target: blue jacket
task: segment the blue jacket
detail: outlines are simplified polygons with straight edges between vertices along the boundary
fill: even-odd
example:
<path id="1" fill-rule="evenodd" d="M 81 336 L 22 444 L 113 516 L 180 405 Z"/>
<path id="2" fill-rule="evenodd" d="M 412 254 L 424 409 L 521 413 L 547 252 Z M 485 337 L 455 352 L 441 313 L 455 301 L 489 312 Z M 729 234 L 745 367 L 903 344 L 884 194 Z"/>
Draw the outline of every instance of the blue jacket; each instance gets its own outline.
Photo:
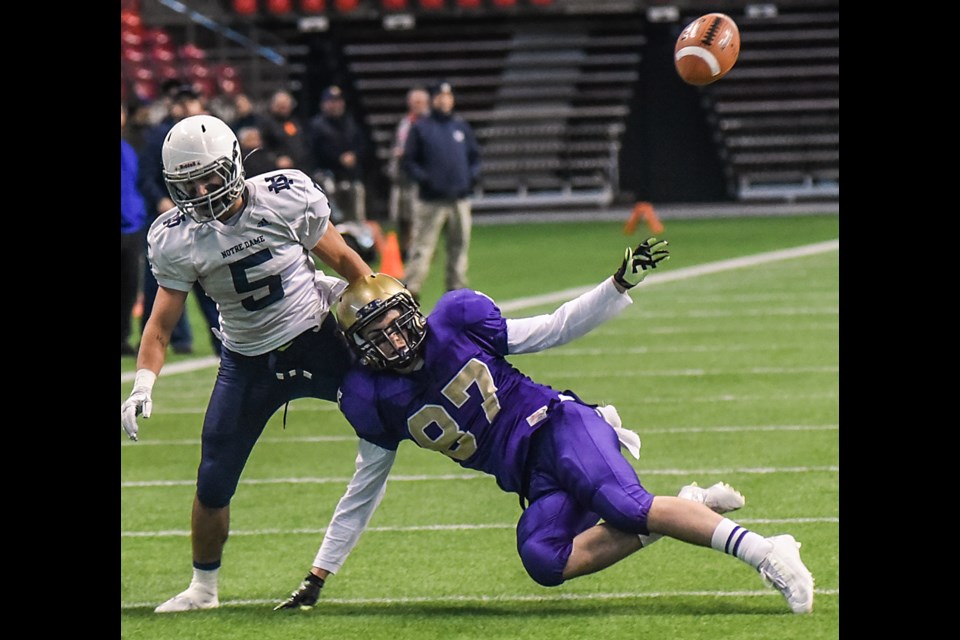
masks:
<path id="1" fill-rule="evenodd" d="M 462 199 L 470 195 L 480 175 L 480 157 L 479 146 L 473 131 L 469 124 L 461 118 L 452 114 L 444 114 L 434 110 L 429 117 L 418 119 L 413 125 L 407 138 L 403 159 L 403 169 L 419 186 L 419 198 L 428 201 Z"/>
<path id="2" fill-rule="evenodd" d="M 162 149 L 166 136 L 176 123 L 171 117 L 167 117 L 146 132 L 143 145 L 139 154 L 138 180 L 137 185 L 144 200 L 148 211 L 148 216 L 151 221 L 158 216 L 157 206 L 161 199 L 170 197 L 163 176 Z"/>
<path id="3" fill-rule="evenodd" d="M 131 145 L 121 137 L 120 199 L 121 203 L 121 234 L 132 234 L 138 232 L 146 226 L 146 209 L 144 201 L 137 187 L 138 161 L 137 154 Z"/>

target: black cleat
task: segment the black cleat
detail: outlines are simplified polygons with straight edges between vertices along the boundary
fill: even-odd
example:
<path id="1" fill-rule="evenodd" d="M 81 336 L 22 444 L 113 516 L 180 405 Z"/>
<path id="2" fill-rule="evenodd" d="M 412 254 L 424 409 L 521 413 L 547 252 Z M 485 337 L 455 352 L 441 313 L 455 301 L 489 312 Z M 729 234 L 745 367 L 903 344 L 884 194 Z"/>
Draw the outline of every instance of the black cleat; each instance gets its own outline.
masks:
<path id="1" fill-rule="evenodd" d="M 274 611 L 285 609 L 289 609 L 298 608 L 302 610 L 310 610 L 317 602 L 324 583 L 324 580 L 310 573 L 303 581 L 297 590 L 292 593 L 289 598 L 275 607 Z"/>

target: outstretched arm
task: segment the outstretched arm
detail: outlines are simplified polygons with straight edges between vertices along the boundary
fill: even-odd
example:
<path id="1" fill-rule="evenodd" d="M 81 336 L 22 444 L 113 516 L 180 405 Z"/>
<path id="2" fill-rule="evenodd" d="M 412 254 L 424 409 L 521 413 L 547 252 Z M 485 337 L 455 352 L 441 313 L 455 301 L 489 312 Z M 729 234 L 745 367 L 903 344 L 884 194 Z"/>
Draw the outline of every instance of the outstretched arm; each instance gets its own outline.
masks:
<path id="1" fill-rule="evenodd" d="M 508 353 L 513 354 L 531 353 L 564 344 L 582 336 L 622 312 L 633 301 L 627 292 L 643 280 L 648 270 L 656 268 L 659 262 L 668 259 L 667 242 L 649 238 L 638 245 L 636 249 L 626 248 L 622 263 L 616 273 L 593 289 L 563 304 L 552 313 L 520 319 L 507 319 Z"/>
<path id="2" fill-rule="evenodd" d="M 275 610 L 294 608 L 306 609 L 315 606 L 326 578 L 339 570 L 354 547 L 383 497 L 386 489 L 386 481 L 396 456 L 396 451 L 385 449 L 361 439 L 359 443 L 355 472 L 344 494 L 339 501 L 309 573 L 298 588 L 283 602 L 276 606 Z"/>
<path id="3" fill-rule="evenodd" d="M 385 494 L 387 478 L 395 460 L 396 451 L 383 448 L 361 439 L 359 443 L 355 472 L 344 494 L 338 503 L 332 519 L 327 528 L 323 541 L 314 561 L 313 565 L 330 573 L 336 573 L 340 569 L 362 533 Z"/>

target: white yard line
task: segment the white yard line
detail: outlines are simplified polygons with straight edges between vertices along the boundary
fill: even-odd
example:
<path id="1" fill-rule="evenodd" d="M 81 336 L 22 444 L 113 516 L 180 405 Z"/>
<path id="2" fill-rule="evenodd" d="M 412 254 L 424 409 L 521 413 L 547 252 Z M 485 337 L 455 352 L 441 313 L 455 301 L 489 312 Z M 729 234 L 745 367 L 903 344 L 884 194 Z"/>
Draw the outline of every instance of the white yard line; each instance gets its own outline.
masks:
<path id="1" fill-rule="evenodd" d="M 773 467 L 743 467 L 700 469 L 644 469 L 641 473 L 645 476 L 689 476 L 706 475 L 727 476 L 735 474 L 763 475 L 793 473 L 839 473 L 839 465 L 821 466 Z M 422 474 L 412 475 L 390 474 L 389 483 L 482 480 L 490 478 L 488 474 L 477 472 L 450 474 Z M 352 478 L 344 477 L 312 477 L 241 479 L 240 485 L 313 484 L 347 484 Z M 121 489 L 194 486 L 197 482 L 195 478 L 189 480 L 121 481 Z"/>
<path id="2" fill-rule="evenodd" d="M 648 287 L 746 267 L 755 266 L 794 258 L 814 255 L 839 250 L 839 239 L 794 248 L 767 252 L 753 255 L 683 268 L 668 272 L 651 274 L 638 286 Z M 540 295 L 510 300 L 497 304 L 504 313 L 512 312 L 530 307 L 563 302 L 573 298 L 593 288 L 595 284 Z M 162 370 L 162 375 L 167 376 L 173 374 L 190 372 L 215 366 L 220 362 L 218 358 L 211 356 L 165 365 Z M 135 376 L 135 371 L 121 372 L 121 383 L 132 382 Z"/>
<path id="3" fill-rule="evenodd" d="M 391 605 L 445 603 L 501 603 L 591 601 L 674 598 L 679 597 L 733 598 L 748 597 L 770 597 L 783 598 L 776 590 L 762 590 L 730 591 L 665 591 L 609 593 L 557 593 L 550 595 L 501 595 L 495 596 L 455 595 L 395 598 L 343 598 L 323 597 L 319 610 L 326 606 L 341 605 Z M 220 607 L 269 606 L 277 605 L 277 600 L 252 599 L 220 600 Z M 156 607 L 157 602 L 142 602 L 140 603 L 121 603 L 121 610 Z M 819 596 L 839 596 L 839 589 L 825 589 L 817 588 L 814 593 Z M 335 609 L 332 614 L 338 613 Z"/>
<path id="4" fill-rule="evenodd" d="M 514 523 L 418 525 L 406 526 L 383 526 L 366 528 L 363 533 L 406 533 L 456 531 L 500 530 L 514 530 L 518 524 Z M 839 524 L 839 517 L 800 517 L 798 518 L 736 518 L 739 524 L 777 524 Z M 320 536 L 325 534 L 326 528 L 271 529 L 256 530 L 234 530 L 229 533 L 233 536 L 315 535 Z M 133 531 L 121 532 L 121 538 L 153 538 L 186 537 L 191 535 L 190 530 Z"/>

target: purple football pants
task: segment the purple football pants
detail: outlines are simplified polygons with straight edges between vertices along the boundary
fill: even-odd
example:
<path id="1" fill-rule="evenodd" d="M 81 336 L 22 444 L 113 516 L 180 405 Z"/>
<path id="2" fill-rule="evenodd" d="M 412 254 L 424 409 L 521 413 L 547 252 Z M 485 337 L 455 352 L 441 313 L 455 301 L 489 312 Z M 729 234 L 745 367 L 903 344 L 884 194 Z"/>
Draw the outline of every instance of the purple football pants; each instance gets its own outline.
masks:
<path id="1" fill-rule="evenodd" d="M 562 573 L 571 552 L 574 537 L 603 520 L 620 530 L 638 534 L 648 534 L 647 517 L 654 496 L 643 488 L 634 468 L 622 454 L 616 432 L 593 408 L 574 401 L 560 402 L 554 407 L 547 422 L 539 428 L 532 442 L 528 458 L 530 473 L 528 497 L 530 503 L 517 524 L 517 548 L 526 572 L 542 586 L 557 586 L 563 582 Z"/>

